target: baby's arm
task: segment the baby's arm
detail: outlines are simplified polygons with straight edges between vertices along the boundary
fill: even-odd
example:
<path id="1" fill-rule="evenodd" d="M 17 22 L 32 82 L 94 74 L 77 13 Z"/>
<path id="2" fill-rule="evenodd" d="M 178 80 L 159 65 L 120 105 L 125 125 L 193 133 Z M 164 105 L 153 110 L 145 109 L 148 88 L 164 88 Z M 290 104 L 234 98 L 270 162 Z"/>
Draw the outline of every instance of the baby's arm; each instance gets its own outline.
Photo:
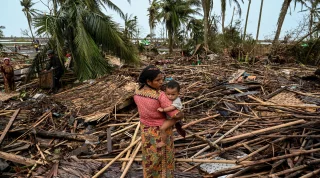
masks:
<path id="1" fill-rule="evenodd" d="M 165 108 L 161 108 L 161 107 L 157 109 L 159 112 L 168 112 L 173 111 L 177 109 L 175 106 L 171 105 L 172 106 L 169 106 Z"/>

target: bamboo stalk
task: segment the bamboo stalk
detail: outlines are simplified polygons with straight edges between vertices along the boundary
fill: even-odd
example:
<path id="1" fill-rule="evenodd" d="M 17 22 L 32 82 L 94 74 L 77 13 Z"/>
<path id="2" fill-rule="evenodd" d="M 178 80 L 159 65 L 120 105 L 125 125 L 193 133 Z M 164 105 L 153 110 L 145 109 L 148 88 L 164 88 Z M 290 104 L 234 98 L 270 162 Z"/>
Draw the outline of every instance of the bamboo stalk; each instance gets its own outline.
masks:
<path id="1" fill-rule="evenodd" d="M 24 133 L 17 138 L 7 145 L 8 146 L 12 144 L 18 140 L 22 137 L 29 133 L 30 131 L 41 123 L 49 116 L 50 116 L 51 112 L 52 111 L 49 111 L 45 113 L 37 120 L 40 120 L 36 123 L 29 129 Z"/>
<path id="2" fill-rule="evenodd" d="M 235 130 L 250 119 L 251 118 L 248 118 L 246 119 L 234 127 L 226 133 L 221 136 L 221 137 L 216 140 L 217 141 L 212 142 L 213 145 L 216 145 L 218 143 L 225 137 Z M 210 146 L 208 146 L 204 148 L 191 157 L 192 158 L 193 158 L 199 155 L 204 152 L 210 148 Z"/>
<path id="3" fill-rule="evenodd" d="M 92 178 L 97 178 L 104 172 L 117 160 L 130 149 L 135 145 L 141 140 L 141 137 L 138 139 L 130 145 L 120 153 L 103 168 L 95 174 Z"/>
<path id="4" fill-rule="evenodd" d="M 295 105 L 281 104 L 277 104 L 261 103 L 237 103 L 235 104 L 242 105 L 251 105 L 266 106 L 277 106 L 286 107 L 301 108 L 309 108 L 316 109 L 320 108 L 320 106 L 313 106 L 299 105 Z"/>
<path id="5" fill-rule="evenodd" d="M 264 145 L 266 146 L 262 147 L 255 151 L 246 156 L 243 157 L 238 160 L 238 164 L 239 163 L 252 157 L 253 156 L 266 149 L 269 148 L 270 145 Z"/>
<path id="6" fill-rule="evenodd" d="M 131 140 L 131 144 L 130 142 L 131 145 L 135 140 L 139 130 L 140 126 L 140 121 L 137 126 L 133 136 Z M 129 157 L 131 153 L 131 150 L 133 149 L 129 149 L 127 153 L 125 158 L 129 158 Z M 126 165 L 126 162 L 123 162 L 122 167 L 121 171 L 122 170 L 123 171 Z"/>
<path id="7" fill-rule="evenodd" d="M 138 122 L 134 124 L 124 128 L 111 134 L 111 136 L 114 136 L 123 132 L 130 129 L 135 126 L 139 124 L 139 122 Z M 101 143 L 105 143 L 109 140 L 105 140 Z"/>
<path id="8" fill-rule="evenodd" d="M 142 145 L 141 141 L 138 146 L 137 145 L 130 159 L 129 160 L 128 164 L 127 165 L 123 171 L 123 172 L 120 178 L 124 178 L 126 175 L 132 164 L 134 160 L 134 159 L 139 151 Z M 125 163 L 127 162 L 122 162 Z"/>
<path id="9" fill-rule="evenodd" d="M 272 174 L 268 175 L 268 177 L 272 178 L 282 175 L 298 171 L 307 167 L 309 166 L 305 165 L 302 165 L 300 166 L 299 166 L 289 169 L 282 171 Z"/>
<path id="10" fill-rule="evenodd" d="M 5 128 L 0 137 L 0 146 L 7 133 L 12 125 L 14 121 L 18 115 L 20 111 L 20 109 L 17 109 L 12 116 L 9 121 Z"/>
<path id="11" fill-rule="evenodd" d="M 320 169 L 318 169 L 316 170 L 311 172 L 305 175 L 300 177 L 301 178 L 312 178 L 319 174 L 320 173 Z"/>
<path id="12" fill-rule="evenodd" d="M 214 163 L 231 164 L 236 164 L 237 160 L 225 160 L 207 159 L 203 159 L 187 158 L 188 159 L 180 158 L 175 158 L 175 161 L 178 162 L 186 162 L 203 163 Z M 119 161 L 130 161 L 131 158 L 120 158 L 115 160 L 115 158 L 104 158 L 100 159 L 96 159 L 94 160 L 105 162 L 114 161 L 112 160 Z M 135 161 L 142 161 L 142 158 L 140 157 L 132 159 Z M 242 164 L 248 164 L 254 162 L 252 161 L 243 161 Z"/>
<path id="13" fill-rule="evenodd" d="M 211 119 L 217 117 L 221 115 L 219 114 L 215 114 L 217 115 L 207 117 L 205 118 L 199 119 L 191 122 L 182 126 L 182 128 L 186 129 L 187 128 L 198 123 Z"/>
<path id="14" fill-rule="evenodd" d="M 36 147 L 38 150 L 39 151 L 44 163 L 47 164 L 46 158 L 45 157 L 38 144 L 36 144 Z"/>
<path id="15" fill-rule="evenodd" d="M 227 143 L 242 139 L 247 138 L 253 136 L 254 136 L 265 133 L 278 129 L 294 125 L 301 124 L 307 122 L 304 120 L 296 120 L 298 121 L 291 122 L 284 124 L 279 125 L 267 128 L 258 130 L 251 132 L 246 133 L 232 137 L 221 140 L 221 143 Z"/>

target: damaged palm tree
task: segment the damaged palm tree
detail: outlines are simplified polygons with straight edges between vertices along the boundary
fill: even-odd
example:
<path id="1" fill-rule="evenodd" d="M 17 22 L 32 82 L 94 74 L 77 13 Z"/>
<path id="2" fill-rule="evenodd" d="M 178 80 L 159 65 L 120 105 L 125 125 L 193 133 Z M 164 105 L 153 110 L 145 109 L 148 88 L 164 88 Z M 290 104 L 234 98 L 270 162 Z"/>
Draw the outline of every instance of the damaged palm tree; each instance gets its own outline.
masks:
<path id="1" fill-rule="evenodd" d="M 35 18 L 35 26 L 37 29 L 37 34 L 42 35 L 47 34 L 50 38 L 48 45 L 50 48 L 54 49 L 60 58 L 63 59 L 64 53 L 64 49 L 68 49 L 72 55 L 74 66 L 74 72 L 80 80 L 97 77 L 105 74 L 111 70 L 111 67 L 103 55 L 103 51 L 111 52 L 113 54 L 117 56 L 126 63 L 134 63 L 138 61 L 133 45 L 123 37 L 117 26 L 110 17 L 102 13 L 101 8 L 105 8 L 105 5 L 109 6 L 109 4 L 103 0 L 99 1 L 68 0 L 59 3 L 60 7 L 57 12 L 56 16 L 52 15 L 41 15 Z M 33 61 L 40 61 L 37 59 Z"/>

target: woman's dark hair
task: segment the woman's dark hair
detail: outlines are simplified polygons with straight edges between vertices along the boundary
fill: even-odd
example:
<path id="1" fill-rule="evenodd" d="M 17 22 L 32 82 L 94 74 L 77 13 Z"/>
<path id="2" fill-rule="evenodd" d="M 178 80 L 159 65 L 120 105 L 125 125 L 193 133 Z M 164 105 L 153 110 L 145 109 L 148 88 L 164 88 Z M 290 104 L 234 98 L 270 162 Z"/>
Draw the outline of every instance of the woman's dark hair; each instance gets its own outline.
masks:
<path id="1" fill-rule="evenodd" d="M 179 93 L 180 91 L 180 87 L 179 83 L 173 80 L 169 81 L 166 85 L 166 88 L 175 89 L 176 88 Z"/>
<path id="2" fill-rule="evenodd" d="M 147 84 L 147 80 L 152 81 L 161 73 L 160 69 L 153 65 L 150 65 L 143 69 L 143 70 L 140 74 L 138 81 L 140 84 L 139 90 L 140 89 L 145 85 Z"/>

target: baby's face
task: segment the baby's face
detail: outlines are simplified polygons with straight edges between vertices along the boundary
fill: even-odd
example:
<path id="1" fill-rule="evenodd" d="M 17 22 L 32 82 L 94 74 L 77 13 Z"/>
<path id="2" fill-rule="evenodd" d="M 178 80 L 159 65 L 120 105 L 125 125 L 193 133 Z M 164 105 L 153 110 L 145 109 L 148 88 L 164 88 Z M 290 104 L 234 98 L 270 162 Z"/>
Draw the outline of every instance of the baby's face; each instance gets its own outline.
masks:
<path id="1" fill-rule="evenodd" d="M 173 101 L 174 100 L 179 96 L 179 92 L 178 92 L 177 88 L 166 88 L 166 91 L 165 92 L 169 100 Z"/>

